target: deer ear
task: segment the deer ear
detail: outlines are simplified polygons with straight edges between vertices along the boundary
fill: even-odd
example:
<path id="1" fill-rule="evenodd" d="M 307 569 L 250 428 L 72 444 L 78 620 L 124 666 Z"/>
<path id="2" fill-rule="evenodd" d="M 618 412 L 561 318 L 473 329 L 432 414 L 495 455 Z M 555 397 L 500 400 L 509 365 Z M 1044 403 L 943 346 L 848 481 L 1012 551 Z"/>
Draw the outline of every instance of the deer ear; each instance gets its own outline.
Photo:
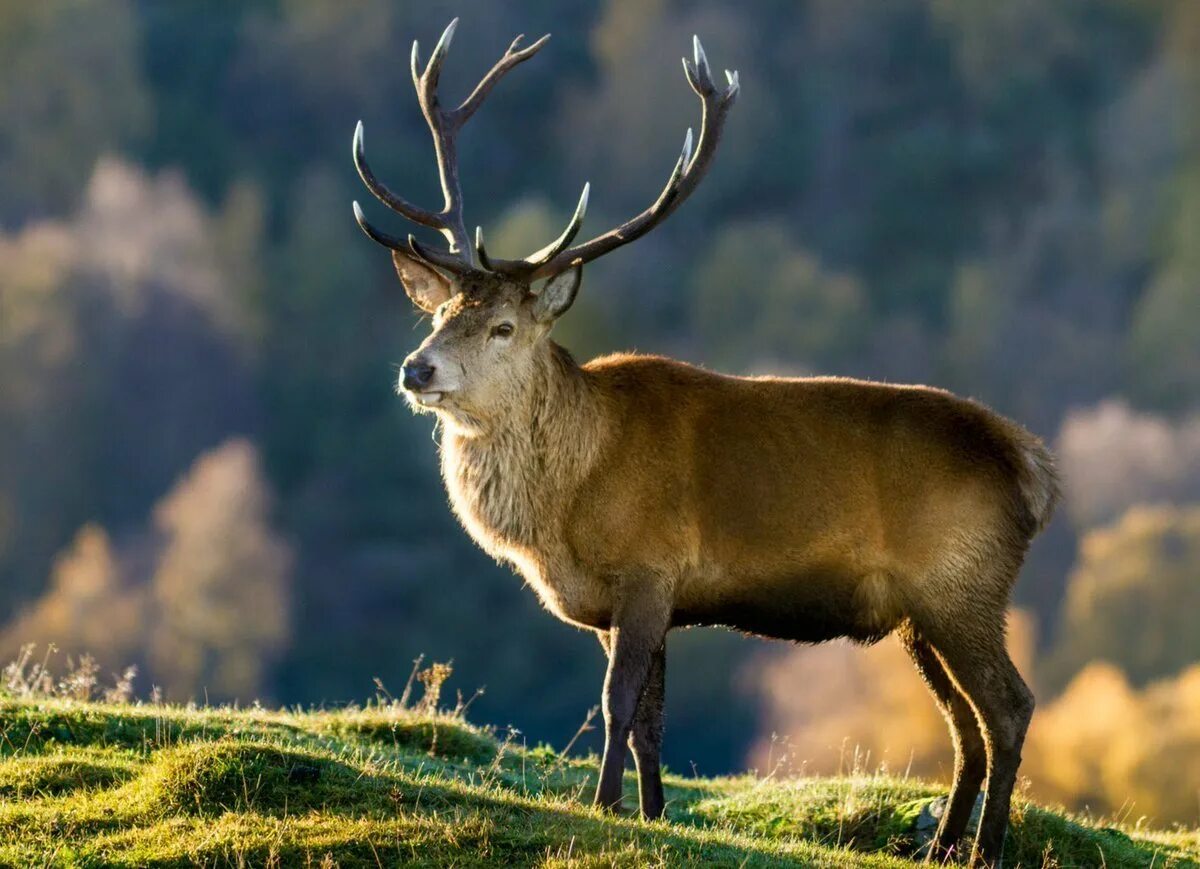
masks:
<path id="1" fill-rule="evenodd" d="M 533 317 L 540 323 L 552 322 L 568 310 L 574 301 L 581 284 L 582 272 L 582 262 L 578 261 L 567 270 L 549 279 L 535 298 L 533 305 Z"/>
<path id="2" fill-rule="evenodd" d="M 392 255 L 394 266 L 408 296 L 418 307 L 429 313 L 433 313 L 443 303 L 453 295 L 453 288 L 448 278 L 425 263 L 406 253 L 398 250 L 393 250 Z"/>

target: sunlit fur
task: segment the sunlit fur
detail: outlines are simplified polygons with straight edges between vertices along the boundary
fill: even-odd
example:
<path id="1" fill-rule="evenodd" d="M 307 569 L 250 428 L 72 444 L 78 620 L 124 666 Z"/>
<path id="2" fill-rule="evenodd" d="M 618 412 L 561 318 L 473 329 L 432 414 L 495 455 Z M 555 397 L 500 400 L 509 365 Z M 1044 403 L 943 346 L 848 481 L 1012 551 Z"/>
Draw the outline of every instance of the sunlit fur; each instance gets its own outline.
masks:
<path id="1" fill-rule="evenodd" d="M 985 585 L 972 573 L 1000 560 L 1019 560 L 1031 536 L 1045 523 L 1056 494 L 1051 459 L 1036 438 L 985 408 L 936 389 L 838 379 L 734 378 L 658 357 L 617 354 L 578 367 L 567 352 L 539 334 L 527 345 L 503 355 L 488 351 L 479 334 L 491 312 L 471 311 L 481 322 L 457 331 L 452 324 L 472 309 L 462 304 L 448 314 L 429 346 L 456 371 L 463 393 L 436 410 L 447 423 L 442 442 L 442 472 L 456 512 L 474 538 L 492 555 L 517 565 L 555 615 L 585 627 L 606 627 L 611 619 L 611 575 L 635 571 L 658 576 L 679 624 L 720 623 L 769 636 L 809 641 L 844 635 L 868 641 L 886 634 L 908 617 L 923 623 L 967 596 L 973 606 L 1004 607 L 1010 588 Z M 459 331 L 479 347 L 450 349 Z"/>
<path id="2" fill-rule="evenodd" d="M 990 863 L 1001 849 L 1009 796 L 1033 700 L 1004 651 L 1004 622 L 1010 591 L 1030 540 L 1047 523 L 1058 495 L 1053 460 L 1038 438 L 979 404 L 933 388 L 831 378 L 735 378 L 656 356 L 618 354 L 578 365 L 531 314 L 534 297 L 518 284 L 506 284 L 485 295 L 456 294 L 438 309 L 433 332 L 419 351 L 436 361 L 450 391 L 434 409 L 443 422 L 441 468 L 453 508 L 467 531 L 491 556 L 515 566 L 553 615 L 599 632 L 608 649 L 610 628 L 653 644 L 669 626 L 722 625 L 764 636 L 809 643 L 843 636 L 869 643 L 897 630 L 949 719 L 958 752 L 955 793 L 935 847 L 952 852 L 989 763 L 994 772 L 976 857 Z M 642 778 L 643 790 L 658 777 L 656 723 L 636 759 L 653 754 L 653 774 Z M 515 324 L 515 335 L 501 343 L 488 334 L 501 319 Z M 606 686 L 606 711 L 610 724 L 633 712 L 610 711 Z M 640 702 L 661 704 L 661 683 Z"/>

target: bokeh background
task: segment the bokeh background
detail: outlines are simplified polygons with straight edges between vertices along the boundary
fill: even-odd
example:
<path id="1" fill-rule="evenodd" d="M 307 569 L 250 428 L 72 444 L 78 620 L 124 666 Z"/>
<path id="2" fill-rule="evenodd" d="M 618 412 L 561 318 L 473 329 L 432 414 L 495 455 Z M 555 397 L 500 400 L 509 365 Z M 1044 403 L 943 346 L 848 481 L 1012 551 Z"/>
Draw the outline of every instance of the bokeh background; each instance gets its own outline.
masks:
<path id="1" fill-rule="evenodd" d="M 743 89 L 713 171 L 689 203 L 653 234 L 589 267 L 580 301 L 557 330 L 578 357 L 634 347 L 736 372 L 833 373 L 937 384 L 977 397 L 1042 434 L 1062 456 L 1067 501 L 1032 553 L 1017 590 L 1011 643 L 1041 702 L 1022 767 L 1034 796 L 1100 812 L 1200 823 L 1200 6 L 1195 0 L 501 0 L 480 4 L 398 0 L 250 0 L 232 5 L 186 0 L 7 0 L 0 10 L 0 654 L 11 659 L 28 642 L 95 657 L 108 672 L 138 665 L 137 690 L 173 699 L 331 705 L 369 697 L 374 677 L 399 688 L 418 653 L 456 665 L 450 688 L 487 690 L 470 709 L 474 720 L 518 727 L 525 742 L 565 745 L 597 700 L 603 666 L 598 643 L 544 614 L 519 579 L 475 550 L 444 504 L 429 418 L 413 418 L 393 393 L 394 366 L 424 334 L 383 253 L 354 227 L 349 201 L 366 197 L 350 163 L 350 134 L 361 117 L 376 171 L 414 200 L 438 202 L 433 156 L 407 73 L 412 38 L 428 50 L 452 15 L 464 16 L 442 78 L 448 100 L 465 93 L 519 31 L 555 38 L 501 84 L 461 136 L 468 221 L 483 224 L 496 254 L 522 256 L 559 231 L 585 179 L 594 184 L 586 231 L 601 232 L 645 206 L 661 186 L 699 109 L 678 64 L 698 32 L 715 66 L 739 69 Z M 670 639 L 667 762 L 712 774 L 753 766 L 763 774 L 885 767 L 945 779 L 951 748 L 932 703 L 896 645 L 797 648 L 692 630 Z M 371 201 L 367 212 L 389 227 L 394 217 Z"/>

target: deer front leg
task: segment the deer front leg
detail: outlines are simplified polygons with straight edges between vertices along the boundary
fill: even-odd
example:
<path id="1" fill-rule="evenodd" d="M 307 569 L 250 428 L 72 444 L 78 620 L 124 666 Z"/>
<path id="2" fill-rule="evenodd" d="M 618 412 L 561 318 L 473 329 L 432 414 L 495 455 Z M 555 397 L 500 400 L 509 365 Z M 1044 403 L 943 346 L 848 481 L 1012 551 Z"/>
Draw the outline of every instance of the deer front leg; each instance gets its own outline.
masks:
<path id="1" fill-rule="evenodd" d="M 638 705 L 628 743 L 633 752 L 635 765 L 638 773 L 640 812 L 645 819 L 652 820 L 662 817 L 665 807 L 660 761 L 663 731 L 663 709 L 665 697 L 665 642 L 654 654 L 649 674 Z M 607 657 L 610 652 L 609 630 L 596 632 Z"/>
<path id="2" fill-rule="evenodd" d="M 665 697 L 665 643 L 655 651 L 651 669 L 637 710 L 630 741 L 638 774 L 640 807 L 643 818 L 650 820 L 661 818 L 664 812 L 665 806 L 660 760 L 663 732 L 663 709 Z"/>
<path id="3" fill-rule="evenodd" d="M 656 656 L 663 645 L 670 618 L 670 608 L 660 585 L 649 579 L 623 584 L 608 639 L 609 663 L 603 692 L 603 709 L 605 724 L 605 746 L 595 804 L 614 810 L 620 809 L 627 745 L 641 699 L 654 667 Z"/>

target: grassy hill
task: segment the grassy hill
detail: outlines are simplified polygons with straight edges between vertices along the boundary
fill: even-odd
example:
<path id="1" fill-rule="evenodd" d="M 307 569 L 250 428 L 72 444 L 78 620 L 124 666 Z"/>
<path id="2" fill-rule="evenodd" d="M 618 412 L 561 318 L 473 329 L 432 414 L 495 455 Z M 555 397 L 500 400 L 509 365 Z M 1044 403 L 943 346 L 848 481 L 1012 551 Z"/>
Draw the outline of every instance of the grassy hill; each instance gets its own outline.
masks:
<path id="1" fill-rule="evenodd" d="M 588 804 L 596 763 L 508 744 L 452 715 L 411 710 L 389 703 L 338 711 L 288 712 L 106 704 L 58 699 L 0 699 L 0 865 L 446 865 L 644 866 L 653 865 L 909 867 L 914 819 L 939 788 L 916 781 L 872 776 L 781 781 L 669 777 L 667 821 L 653 823 L 596 812 Z M 1116 828 L 1082 821 L 1020 801 L 1014 807 L 1009 853 L 1021 866 L 1200 866 L 1200 835 Z M 630 806 L 636 802 L 633 777 L 626 780 Z"/>

